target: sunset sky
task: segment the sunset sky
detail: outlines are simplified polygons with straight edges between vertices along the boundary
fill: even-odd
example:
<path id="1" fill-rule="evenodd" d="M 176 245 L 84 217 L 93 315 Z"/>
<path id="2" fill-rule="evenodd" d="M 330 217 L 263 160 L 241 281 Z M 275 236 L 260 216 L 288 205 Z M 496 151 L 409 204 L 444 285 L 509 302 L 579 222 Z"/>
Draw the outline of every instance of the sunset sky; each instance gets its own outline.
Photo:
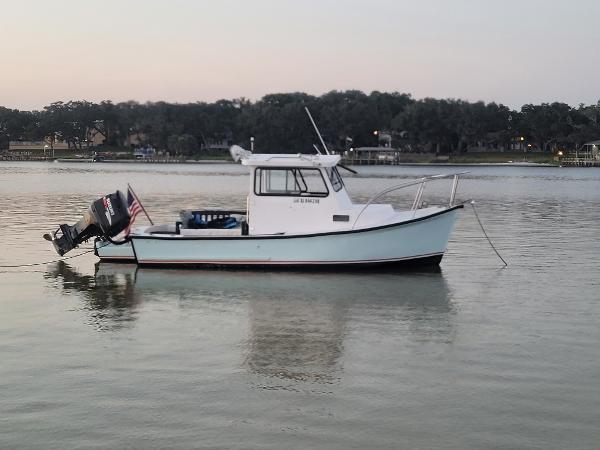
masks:
<path id="1" fill-rule="evenodd" d="M 532 0 L 408 0 L 335 1 L 331 0 L 211 0 L 106 0 L 102 2 L 75 0 L 1 0 L 0 79 L 0 106 L 36 110 L 54 101 L 85 100 L 196 102 L 245 97 L 255 100 L 268 93 L 298 91 L 319 95 L 330 90 L 352 89 L 408 92 L 416 98 L 428 97 L 494 101 L 518 108 L 525 103 L 563 101 L 572 105 L 596 103 L 600 98 L 600 1 L 591 0 L 552 1 Z"/>

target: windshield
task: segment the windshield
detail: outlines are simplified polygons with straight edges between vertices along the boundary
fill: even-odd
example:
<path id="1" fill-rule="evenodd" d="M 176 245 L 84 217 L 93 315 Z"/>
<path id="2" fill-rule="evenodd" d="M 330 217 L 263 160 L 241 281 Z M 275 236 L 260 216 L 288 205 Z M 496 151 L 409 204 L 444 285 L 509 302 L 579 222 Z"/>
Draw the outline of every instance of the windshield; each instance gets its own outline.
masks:
<path id="1" fill-rule="evenodd" d="M 255 172 L 255 184 L 254 188 L 257 195 L 305 196 L 311 196 L 326 197 L 329 192 L 324 179 L 319 169 L 305 168 L 257 168 Z"/>
<path id="2" fill-rule="evenodd" d="M 332 186 L 332 187 L 336 193 L 337 192 L 343 188 L 344 186 L 342 179 L 336 167 L 332 167 L 328 168 L 325 168 Z"/>

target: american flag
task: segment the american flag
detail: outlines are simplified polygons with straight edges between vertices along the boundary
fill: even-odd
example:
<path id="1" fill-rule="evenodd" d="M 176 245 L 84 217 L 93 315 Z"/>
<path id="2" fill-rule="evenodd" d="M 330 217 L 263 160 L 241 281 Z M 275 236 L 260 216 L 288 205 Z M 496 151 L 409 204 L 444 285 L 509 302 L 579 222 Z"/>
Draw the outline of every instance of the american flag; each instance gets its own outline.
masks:
<path id="1" fill-rule="evenodd" d="M 133 192 L 130 186 L 128 184 L 127 199 L 128 211 L 130 216 L 130 220 L 125 232 L 126 237 L 130 234 L 131 228 L 136 217 L 141 211 L 142 213 L 142 208 L 136 196 Z"/>

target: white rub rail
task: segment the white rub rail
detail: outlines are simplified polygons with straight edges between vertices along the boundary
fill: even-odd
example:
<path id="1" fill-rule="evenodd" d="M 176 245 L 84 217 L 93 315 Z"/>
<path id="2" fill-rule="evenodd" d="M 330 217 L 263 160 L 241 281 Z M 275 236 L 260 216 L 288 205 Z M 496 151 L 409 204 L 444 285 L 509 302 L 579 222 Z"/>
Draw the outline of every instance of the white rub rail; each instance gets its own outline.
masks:
<path id="1" fill-rule="evenodd" d="M 443 174 L 428 176 L 409 182 L 398 185 L 396 185 L 381 191 L 371 198 L 365 205 L 357 216 L 353 223 L 352 228 L 353 229 L 364 211 L 374 202 L 383 196 L 391 192 L 412 186 L 419 185 L 416 195 L 411 208 L 413 211 L 419 208 L 426 183 L 435 180 L 453 177 L 452 188 L 448 205 L 449 208 L 453 206 L 458 186 L 458 181 L 460 176 L 470 172 L 466 172 L 462 172 L 449 174 Z"/>

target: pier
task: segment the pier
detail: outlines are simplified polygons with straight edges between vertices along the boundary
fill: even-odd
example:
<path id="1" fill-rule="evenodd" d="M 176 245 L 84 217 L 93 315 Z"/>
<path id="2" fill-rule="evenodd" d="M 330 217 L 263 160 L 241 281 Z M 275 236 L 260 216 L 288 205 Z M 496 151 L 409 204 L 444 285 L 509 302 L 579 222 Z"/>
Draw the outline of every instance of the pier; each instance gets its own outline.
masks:
<path id="1" fill-rule="evenodd" d="M 5 152 L 6 153 L 0 153 L 0 161 L 51 161 L 56 159 L 50 156 L 35 155 L 29 154 L 13 154 Z"/>
<path id="2" fill-rule="evenodd" d="M 580 148 L 560 159 L 561 166 L 588 167 L 600 167 L 600 139 L 595 141 L 587 142 Z"/>
<path id="3" fill-rule="evenodd" d="M 346 152 L 343 158 L 344 164 L 355 165 L 397 165 L 411 163 L 445 163 L 449 162 L 449 155 L 438 155 L 434 153 L 403 153 L 400 149 L 388 147 L 359 147 Z"/>
<path id="4" fill-rule="evenodd" d="M 596 159 L 583 157 L 564 157 L 561 161 L 561 166 L 580 167 L 600 167 L 600 159 Z"/>

